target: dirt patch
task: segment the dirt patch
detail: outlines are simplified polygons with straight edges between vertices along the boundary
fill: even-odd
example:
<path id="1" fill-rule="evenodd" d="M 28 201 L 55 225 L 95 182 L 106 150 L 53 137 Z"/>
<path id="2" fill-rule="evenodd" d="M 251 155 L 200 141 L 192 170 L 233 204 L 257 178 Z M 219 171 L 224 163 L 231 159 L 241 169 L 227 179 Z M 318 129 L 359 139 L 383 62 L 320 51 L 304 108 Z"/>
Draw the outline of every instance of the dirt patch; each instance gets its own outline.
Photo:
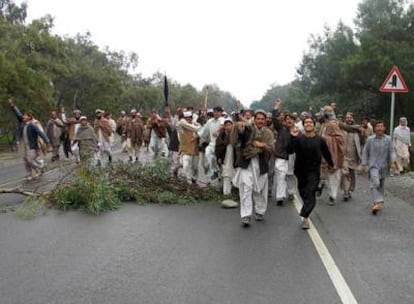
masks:
<path id="1" fill-rule="evenodd" d="M 414 172 L 408 172 L 408 173 L 398 176 L 391 177 L 387 178 L 386 185 L 386 190 L 393 194 L 395 196 L 413 205 L 414 205 Z"/>

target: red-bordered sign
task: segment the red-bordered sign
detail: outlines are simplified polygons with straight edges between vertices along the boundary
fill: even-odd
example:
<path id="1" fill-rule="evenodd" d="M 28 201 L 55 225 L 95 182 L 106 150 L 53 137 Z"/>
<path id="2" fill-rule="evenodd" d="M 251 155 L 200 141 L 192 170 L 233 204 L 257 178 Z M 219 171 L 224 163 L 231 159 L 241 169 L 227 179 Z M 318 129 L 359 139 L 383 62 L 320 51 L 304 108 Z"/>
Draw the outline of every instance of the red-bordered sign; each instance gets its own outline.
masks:
<path id="1" fill-rule="evenodd" d="M 394 92 L 405 93 L 409 91 L 409 90 L 397 66 L 394 66 L 386 79 L 382 85 L 380 89 L 381 92 Z"/>

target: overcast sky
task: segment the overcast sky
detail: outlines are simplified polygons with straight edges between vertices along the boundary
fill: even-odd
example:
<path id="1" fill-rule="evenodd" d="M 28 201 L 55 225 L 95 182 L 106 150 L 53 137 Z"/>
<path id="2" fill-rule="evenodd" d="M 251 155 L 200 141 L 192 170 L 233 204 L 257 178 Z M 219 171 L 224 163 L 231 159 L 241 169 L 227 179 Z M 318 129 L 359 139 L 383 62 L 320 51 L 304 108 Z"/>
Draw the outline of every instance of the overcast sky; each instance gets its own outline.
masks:
<path id="1" fill-rule="evenodd" d="M 200 89 L 206 84 L 216 83 L 222 90 L 228 91 L 245 104 L 249 104 L 254 100 L 260 100 L 272 84 L 284 85 L 292 81 L 303 54 L 308 49 L 308 40 L 311 34 L 323 33 L 325 24 L 335 28 L 339 20 L 352 27 L 360 0 L 292 0 L 288 1 L 268 0 L 241 0 L 237 1 L 221 0 L 200 1 L 196 0 L 70 0 L 27 0 L 29 20 L 49 14 L 55 18 L 55 34 L 73 36 L 77 33 L 91 32 L 93 41 L 101 47 L 108 46 L 113 50 L 138 53 L 139 63 L 137 71 L 146 77 L 157 71 L 164 73 L 184 85 L 188 83 Z"/>

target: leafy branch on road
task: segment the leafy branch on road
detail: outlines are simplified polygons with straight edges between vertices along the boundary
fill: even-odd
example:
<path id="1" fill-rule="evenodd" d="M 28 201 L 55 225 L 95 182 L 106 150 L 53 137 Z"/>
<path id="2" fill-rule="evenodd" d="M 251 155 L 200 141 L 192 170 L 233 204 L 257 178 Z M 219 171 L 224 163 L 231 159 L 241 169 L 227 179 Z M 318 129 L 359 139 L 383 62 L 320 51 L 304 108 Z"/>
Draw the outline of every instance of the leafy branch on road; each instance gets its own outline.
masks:
<path id="1" fill-rule="evenodd" d="M 204 201 L 214 201 L 219 202 L 229 198 L 222 195 L 220 191 L 210 187 L 203 188 L 189 184 L 183 179 L 175 177 L 171 173 L 169 160 L 157 160 L 150 163 L 136 163 L 132 164 L 120 162 L 116 162 L 105 167 L 97 167 L 93 165 L 66 166 L 60 168 L 58 178 L 52 179 L 52 175 L 35 182 L 29 182 L 17 187 L 6 189 L 0 189 L 0 193 L 14 193 L 27 196 L 24 203 L 17 208 L 16 215 L 23 219 L 31 219 L 40 214 L 44 214 L 48 207 L 55 207 L 62 210 L 82 209 L 91 214 L 101 214 L 105 212 L 119 209 L 123 202 L 134 202 L 138 204 L 146 204 L 150 203 L 171 205 L 176 204 L 184 205 Z"/>
<path id="2" fill-rule="evenodd" d="M 139 204 L 153 203 L 168 204 L 188 204 L 204 200 L 209 200 L 220 201 L 224 199 L 222 194 L 210 188 L 201 188 L 193 186 L 189 186 L 184 180 L 176 178 L 171 174 L 170 165 L 167 160 L 158 160 L 151 163 L 139 163 L 131 164 L 119 162 L 114 163 L 106 167 L 86 166 L 82 166 L 77 169 L 71 177 L 58 184 L 56 188 L 50 193 L 50 202 L 54 205 L 63 210 L 77 209 L 83 209 L 89 213 L 94 214 L 100 214 L 104 212 L 120 208 L 123 202 L 135 202 Z"/>

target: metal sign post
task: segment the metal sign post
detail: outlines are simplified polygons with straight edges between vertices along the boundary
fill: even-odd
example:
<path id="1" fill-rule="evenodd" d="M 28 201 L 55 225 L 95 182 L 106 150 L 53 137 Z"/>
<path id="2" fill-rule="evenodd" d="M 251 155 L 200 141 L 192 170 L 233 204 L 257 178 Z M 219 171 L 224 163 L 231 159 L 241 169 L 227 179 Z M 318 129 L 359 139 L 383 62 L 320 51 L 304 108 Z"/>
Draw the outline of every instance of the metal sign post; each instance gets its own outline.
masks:
<path id="1" fill-rule="evenodd" d="M 392 138 L 392 136 L 394 123 L 394 119 L 395 103 L 395 92 L 392 92 L 391 95 L 391 105 L 390 128 L 389 133 Z"/>
<path id="2" fill-rule="evenodd" d="M 395 100 L 395 93 L 397 92 L 402 93 L 406 93 L 409 91 L 407 86 L 397 66 L 394 66 L 391 71 L 382 85 L 380 89 L 381 92 L 391 92 L 391 106 L 390 127 L 389 125 L 390 131 L 389 131 L 391 138 L 394 126 L 394 122 Z"/>

